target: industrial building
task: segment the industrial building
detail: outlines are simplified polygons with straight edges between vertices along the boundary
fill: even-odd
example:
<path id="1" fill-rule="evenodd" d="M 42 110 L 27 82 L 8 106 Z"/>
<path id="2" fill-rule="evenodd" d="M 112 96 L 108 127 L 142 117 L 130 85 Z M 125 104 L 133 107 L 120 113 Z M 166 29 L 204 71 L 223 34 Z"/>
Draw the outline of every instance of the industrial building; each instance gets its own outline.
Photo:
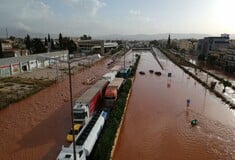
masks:
<path id="1" fill-rule="evenodd" d="M 26 56 L 17 57 L 5 58 L 1 58 L 0 61 L 0 77 L 7 77 L 15 75 L 26 72 L 29 72 L 35 69 L 39 68 L 43 68 L 48 66 L 51 64 L 55 63 L 55 60 L 51 59 L 52 60 L 45 60 L 41 61 L 38 57 L 44 57 L 55 58 L 66 61 L 68 58 L 68 50 L 62 50 L 64 51 L 60 51 L 45 53 L 37 54 Z"/>

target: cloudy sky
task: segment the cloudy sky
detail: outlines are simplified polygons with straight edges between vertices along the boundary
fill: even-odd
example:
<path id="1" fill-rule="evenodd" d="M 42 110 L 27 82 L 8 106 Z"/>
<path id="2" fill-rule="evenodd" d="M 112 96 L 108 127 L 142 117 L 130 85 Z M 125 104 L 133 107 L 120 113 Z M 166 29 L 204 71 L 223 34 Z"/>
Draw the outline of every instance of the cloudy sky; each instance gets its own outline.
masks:
<path id="1" fill-rule="evenodd" d="M 146 34 L 169 33 L 190 33 L 215 34 L 226 33 L 235 34 L 235 8 L 234 10 L 235 0 L 0 0 L 0 29 L 4 31 L 6 27 L 12 27 L 38 33 L 57 33 L 61 32 L 66 34 L 75 35 L 81 35 L 85 33 L 92 35 L 126 34 Z"/>

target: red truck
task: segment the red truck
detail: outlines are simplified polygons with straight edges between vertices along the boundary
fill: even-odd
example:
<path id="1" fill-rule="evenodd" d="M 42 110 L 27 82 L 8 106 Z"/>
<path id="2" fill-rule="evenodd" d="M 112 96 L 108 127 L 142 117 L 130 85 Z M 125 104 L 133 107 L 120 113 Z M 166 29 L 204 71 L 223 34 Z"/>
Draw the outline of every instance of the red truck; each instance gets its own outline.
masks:
<path id="1" fill-rule="evenodd" d="M 122 78 L 116 78 L 112 81 L 111 81 L 107 87 L 107 88 L 105 92 L 105 105 L 106 107 L 110 107 L 114 106 L 115 103 L 118 97 L 118 93 L 120 89 L 124 82 L 124 79 Z"/>
<path id="2" fill-rule="evenodd" d="M 74 122 L 77 123 L 87 123 L 87 121 L 89 118 L 94 112 L 101 102 L 104 95 L 106 89 L 109 83 L 108 81 L 103 80 L 99 80 L 89 89 L 81 96 L 77 99 L 73 108 L 74 118 Z"/>

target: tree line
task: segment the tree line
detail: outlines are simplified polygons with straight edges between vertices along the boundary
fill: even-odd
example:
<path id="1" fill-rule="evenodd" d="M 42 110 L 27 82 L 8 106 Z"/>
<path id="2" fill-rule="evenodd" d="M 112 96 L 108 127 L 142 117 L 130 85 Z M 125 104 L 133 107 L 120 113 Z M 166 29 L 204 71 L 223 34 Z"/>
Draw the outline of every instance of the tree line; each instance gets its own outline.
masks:
<path id="1" fill-rule="evenodd" d="M 73 52 L 77 51 L 77 46 L 75 42 L 69 38 L 67 37 L 63 37 L 61 33 L 60 32 L 58 42 L 55 42 L 50 36 L 50 34 L 49 33 L 47 37 L 45 37 L 44 42 L 39 38 L 33 38 L 32 40 L 28 34 L 24 39 L 24 42 L 26 46 L 26 50 L 27 48 L 29 50 L 31 54 L 35 54 L 40 53 L 59 50 L 64 50 L 68 49 L 69 50 L 69 54 L 73 53 Z"/>

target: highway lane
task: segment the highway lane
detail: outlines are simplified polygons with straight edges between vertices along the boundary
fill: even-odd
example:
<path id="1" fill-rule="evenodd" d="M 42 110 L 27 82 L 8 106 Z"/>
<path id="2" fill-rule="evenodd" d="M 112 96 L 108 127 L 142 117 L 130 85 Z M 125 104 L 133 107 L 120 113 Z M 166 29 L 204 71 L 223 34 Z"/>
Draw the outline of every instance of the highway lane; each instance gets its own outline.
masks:
<path id="1" fill-rule="evenodd" d="M 221 100 L 204 88 L 170 61 L 158 50 L 158 57 L 164 68 L 163 71 L 149 51 L 141 52 L 141 59 L 137 71 L 136 77 L 133 86 L 132 91 L 124 121 L 114 155 L 113 160 L 129 159 L 142 160 L 164 159 L 168 160 L 172 159 L 176 160 L 199 160 L 208 160 L 221 159 L 225 160 L 235 159 L 235 113 L 226 106 Z M 149 73 L 150 69 L 162 72 L 162 76 L 158 77 Z M 190 121 L 195 118 L 200 122 L 197 126 L 193 127 L 190 125 Z M 186 107 L 186 101 L 189 97 L 191 101 L 190 106 Z M 147 75 L 140 75 L 138 71 L 145 71 Z M 173 73 L 171 79 L 167 76 L 169 72 Z"/>

